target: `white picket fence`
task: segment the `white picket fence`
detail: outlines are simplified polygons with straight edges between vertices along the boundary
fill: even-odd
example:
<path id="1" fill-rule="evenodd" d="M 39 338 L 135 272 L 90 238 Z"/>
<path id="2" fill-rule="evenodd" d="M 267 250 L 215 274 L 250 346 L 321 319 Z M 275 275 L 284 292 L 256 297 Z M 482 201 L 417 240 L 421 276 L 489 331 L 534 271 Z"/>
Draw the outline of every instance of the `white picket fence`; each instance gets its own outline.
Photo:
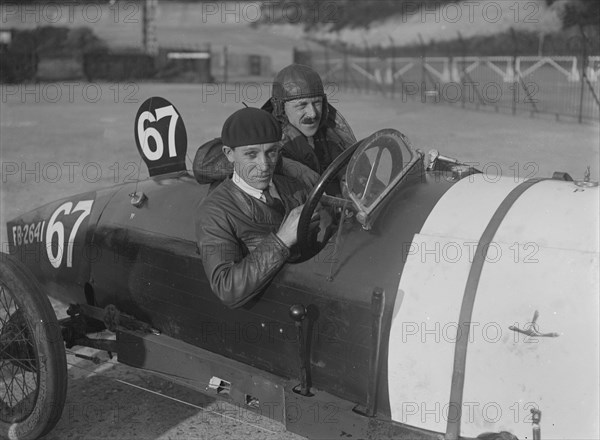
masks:
<path id="1" fill-rule="evenodd" d="M 460 102 L 470 101 L 478 106 L 512 107 L 513 111 L 519 110 L 573 116 L 585 119 L 598 119 L 600 112 L 600 56 L 588 56 L 583 70 L 581 64 L 581 57 L 571 56 L 521 56 L 517 57 L 505 56 L 428 57 L 422 58 L 396 57 L 387 58 L 343 56 L 331 56 L 312 58 L 313 65 L 322 75 L 325 81 L 347 87 L 376 91 L 393 96 L 409 91 L 425 100 L 457 102 L 455 91 L 451 100 L 443 92 L 453 86 L 462 90 L 466 86 L 472 87 L 473 95 L 467 100 L 461 95 Z M 420 93 L 415 93 L 411 85 L 416 85 Z"/>
<path id="2" fill-rule="evenodd" d="M 349 68 L 379 84 L 389 85 L 412 69 L 419 69 L 423 67 L 441 82 L 462 81 L 464 72 L 470 73 L 477 68 L 484 67 L 497 74 L 506 82 L 514 82 L 519 77 L 525 77 L 533 74 L 544 66 L 553 68 L 557 72 L 562 73 L 568 82 L 579 82 L 581 77 L 578 57 L 572 56 L 539 57 L 533 56 L 523 56 L 514 58 L 509 56 L 480 57 L 470 56 L 466 57 L 427 57 L 423 59 L 417 58 L 400 57 L 383 60 L 361 57 L 353 57 L 348 59 L 347 64 Z M 592 83 L 600 80 L 600 56 L 589 56 L 586 71 L 587 76 Z M 344 69 L 345 61 L 339 58 L 329 61 L 330 66 L 325 74 L 325 78 Z M 370 72 L 364 68 L 369 63 L 373 67 Z"/>

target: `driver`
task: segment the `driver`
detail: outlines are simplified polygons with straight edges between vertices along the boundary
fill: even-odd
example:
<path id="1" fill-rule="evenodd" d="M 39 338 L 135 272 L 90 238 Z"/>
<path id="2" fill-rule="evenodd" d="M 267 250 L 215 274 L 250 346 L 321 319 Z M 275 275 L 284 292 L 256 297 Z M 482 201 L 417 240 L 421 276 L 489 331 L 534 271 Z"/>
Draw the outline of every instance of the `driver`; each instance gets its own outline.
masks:
<path id="1" fill-rule="evenodd" d="M 307 195 L 306 187 L 295 179 L 273 173 L 280 154 L 281 128 L 275 118 L 266 111 L 255 108 L 244 108 L 233 113 L 225 122 L 222 129 L 223 152 L 234 169 L 233 176 L 225 180 L 203 200 L 198 209 L 196 225 L 196 237 L 205 272 L 213 291 L 224 304 L 232 308 L 239 307 L 261 292 L 284 265 L 290 255 L 290 249 L 297 241 L 297 229 L 299 217 Z"/>
<path id="2" fill-rule="evenodd" d="M 292 64 L 282 69 L 276 76 L 273 83 L 271 100 L 262 107 L 266 110 L 270 111 L 281 124 L 285 139 L 282 149 L 283 157 L 292 160 L 285 162 L 286 174 L 294 176 L 301 172 L 303 180 L 310 180 L 314 186 L 319 177 L 337 156 L 348 147 L 356 142 L 355 136 L 345 120 L 334 107 L 328 104 L 321 78 L 311 67 L 300 64 Z M 295 163 L 300 163 L 296 170 L 288 169 Z"/>

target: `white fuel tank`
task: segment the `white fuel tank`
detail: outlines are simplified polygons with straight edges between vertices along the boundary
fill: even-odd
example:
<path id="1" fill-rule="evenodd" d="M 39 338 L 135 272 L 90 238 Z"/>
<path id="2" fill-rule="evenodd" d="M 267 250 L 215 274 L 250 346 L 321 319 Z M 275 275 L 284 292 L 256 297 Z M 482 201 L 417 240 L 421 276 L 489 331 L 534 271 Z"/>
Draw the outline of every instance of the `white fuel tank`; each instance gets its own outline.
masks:
<path id="1" fill-rule="evenodd" d="M 543 439 L 600 439 L 599 419 L 599 309 L 599 188 L 564 181 L 544 180 L 526 189 L 508 209 L 488 246 L 475 297 L 468 339 L 460 435 L 475 437 L 484 432 L 510 431 L 520 439 L 532 439 L 532 409 L 541 410 L 541 434 Z M 513 179 L 474 174 L 455 184 L 436 205 L 419 233 L 414 236 L 400 282 L 390 335 L 388 364 L 390 405 L 393 420 L 438 432 L 446 432 L 449 415 L 455 348 L 465 287 L 480 239 L 494 214 L 510 192 L 522 183 Z"/>

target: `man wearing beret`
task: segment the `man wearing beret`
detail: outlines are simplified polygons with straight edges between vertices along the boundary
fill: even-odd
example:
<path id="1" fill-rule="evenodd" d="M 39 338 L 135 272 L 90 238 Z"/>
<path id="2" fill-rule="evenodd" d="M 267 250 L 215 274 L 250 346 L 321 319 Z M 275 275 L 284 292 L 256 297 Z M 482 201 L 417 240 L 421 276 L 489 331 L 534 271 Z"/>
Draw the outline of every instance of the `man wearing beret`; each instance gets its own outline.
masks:
<path id="1" fill-rule="evenodd" d="M 233 176 L 225 180 L 205 198 L 199 207 L 196 225 L 196 236 L 204 268 L 212 289 L 225 305 L 234 308 L 244 304 L 262 291 L 283 266 L 290 255 L 290 248 L 296 243 L 298 221 L 307 193 L 306 187 L 295 179 L 273 173 L 279 157 L 282 134 L 280 125 L 271 114 L 263 110 L 254 108 L 245 108 L 235 112 L 225 122 L 222 130 L 223 152 L 234 167 Z"/>
<path id="2" fill-rule="evenodd" d="M 282 148 L 282 156 L 310 168 L 298 167 L 299 172 L 303 172 L 303 181 L 308 173 L 313 184 L 337 156 L 356 141 L 354 134 L 346 121 L 332 105 L 328 104 L 322 81 L 318 73 L 308 66 L 300 64 L 292 64 L 281 70 L 274 79 L 271 99 L 262 108 L 270 111 L 281 124 L 286 138 Z M 289 169 L 294 162 L 287 161 L 285 173 L 293 176 L 295 171 Z"/>

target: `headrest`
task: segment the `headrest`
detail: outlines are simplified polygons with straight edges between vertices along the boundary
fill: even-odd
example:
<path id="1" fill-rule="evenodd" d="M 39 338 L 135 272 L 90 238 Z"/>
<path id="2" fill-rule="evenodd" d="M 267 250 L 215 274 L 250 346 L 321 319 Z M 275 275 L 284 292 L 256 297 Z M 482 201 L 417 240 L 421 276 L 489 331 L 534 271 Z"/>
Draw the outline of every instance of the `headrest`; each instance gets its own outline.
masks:
<path id="1" fill-rule="evenodd" d="M 220 137 L 207 142 L 199 147 L 195 155 L 192 167 L 194 176 L 198 182 L 203 184 L 210 183 L 217 181 L 222 181 L 233 174 L 233 164 L 228 161 L 222 150 L 223 143 Z"/>

